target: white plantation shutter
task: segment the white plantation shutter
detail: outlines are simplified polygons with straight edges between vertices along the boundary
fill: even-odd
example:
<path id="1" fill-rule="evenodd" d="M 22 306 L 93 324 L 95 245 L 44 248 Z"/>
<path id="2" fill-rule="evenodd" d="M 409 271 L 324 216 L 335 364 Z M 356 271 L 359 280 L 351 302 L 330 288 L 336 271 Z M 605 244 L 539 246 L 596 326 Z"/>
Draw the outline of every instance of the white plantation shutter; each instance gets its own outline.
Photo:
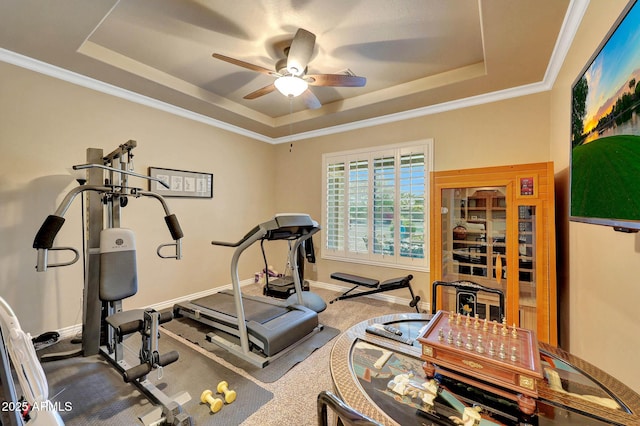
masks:
<path id="1" fill-rule="evenodd" d="M 367 160 L 355 160 L 349 162 L 348 187 L 348 251 L 353 254 L 363 253 L 364 254 L 368 253 L 369 201 L 369 166 Z"/>
<path id="2" fill-rule="evenodd" d="M 373 243 L 372 252 L 375 254 L 393 256 L 395 253 L 395 206 L 396 202 L 395 198 L 396 180 L 395 157 L 392 155 L 373 159 Z"/>
<path id="3" fill-rule="evenodd" d="M 428 176 L 431 166 L 432 141 L 425 141 L 419 144 L 408 144 L 379 147 L 374 150 L 361 150 L 323 155 L 323 231 L 325 236 L 322 254 L 324 258 L 374 264 L 405 266 L 425 270 L 428 265 L 428 216 L 427 212 L 428 194 Z"/>
<path id="4" fill-rule="evenodd" d="M 400 194 L 399 206 L 400 224 L 400 231 L 399 235 L 400 243 L 400 256 L 402 260 L 411 259 L 424 259 L 426 250 L 425 231 L 425 207 L 426 203 L 425 196 L 425 156 L 423 152 L 410 152 L 401 154 L 400 159 L 399 184 Z"/>
<path id="5" fill-rule="evenodd" d="M 329 163 L 326 168 L 326 216 L 324 220 L 325 248 L 332 251 L 344 251 L 345 235 L 344 231 L 345 217 L 345 209 L 346 205 L 345 200 L 345 162 Z"/>

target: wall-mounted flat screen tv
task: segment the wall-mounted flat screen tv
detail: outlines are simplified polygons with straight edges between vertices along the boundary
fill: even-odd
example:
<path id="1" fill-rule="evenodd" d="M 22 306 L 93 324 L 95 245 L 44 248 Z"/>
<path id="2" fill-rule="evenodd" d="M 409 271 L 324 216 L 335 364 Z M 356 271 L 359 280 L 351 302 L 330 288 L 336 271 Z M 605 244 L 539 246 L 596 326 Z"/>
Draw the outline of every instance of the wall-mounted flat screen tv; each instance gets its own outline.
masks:
<path id="1" fill-rule="evenodd" d="M 629 3 L 607 36 L 572 85 L 572 134 L 570 176 L 570 220 L 612 226 L 617 230 L 632 231 L 640 229 L 640 4 L 634 0 Z"/>

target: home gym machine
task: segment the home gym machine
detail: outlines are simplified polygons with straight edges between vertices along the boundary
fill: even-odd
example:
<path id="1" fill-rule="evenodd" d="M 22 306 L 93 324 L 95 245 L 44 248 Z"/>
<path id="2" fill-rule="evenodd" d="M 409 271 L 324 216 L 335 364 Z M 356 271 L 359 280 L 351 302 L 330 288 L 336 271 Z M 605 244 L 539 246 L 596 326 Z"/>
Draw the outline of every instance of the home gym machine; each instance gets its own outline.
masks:
<path id="1" fill-rule="evenodd" d="M 279 214 L 269 221 L 259 224 L 251 230 L 239 241 L 235 243 L 212 241 L 213 245 L 235 248 L 231 263 L 231 275 L 233 292 L 223 291 L 196 300 L 174 304 L 174 315 L 188 317 L 239 339 L 240 345 L 225 338 L 214 331 L 207 334 L 207 339 L 242 359 L 262 368 L 317 332 L 322 329 L 316 311 L 305 306 L 310 305 L 325 304 L 318 296 L 309 292 L 302 292 L 297 255 L 300 245 L 321 229 L 318 224 L 305 214 Z M 257 296 L 243 296 L 239 280 L 238 264 L 241 254 L 254 243 L 263 240 L 287 240 L 292 241 L 289 252 L 289 260 L 292 270 L 296 294 L 291 296 L 288 302 Z"/>
<path id="2" fill-rule="evenodd" d="M 159 324 L 173 319 L 171 312 L 161 314 L 152 309 L 122 310 L 122 300 L 135 294 L 138 287 L 135 242 L 135 238 L 131 230 L 120 227 L 122 208 L 128 205 L 130 199 L 148 197 L 159 201 L 165 213 L 165 220 L 174 242 L 160 245 L 157 249 L 158 257 L 180 259 L 182 231 L 175 215 L 171 213 L 163 197 L 157 193 L 128 185 L 130 176 L 161 182 L 157 179 L 135 173 L 133 169 L 133 150 L 137 145 L 136 141 L 130 140 L 105 156 L 102 150 L 93 148 L 87 149 L 87 164 L 72 166 L 76 170 L 86 170 L 87 179 L 78 179 L 79 185 L 67 194 L 53 215 L 48 216 L 37 233 L 33 245 L 38 253 L 36 269 L 41 272 L 53 267 L 70 265 L 78 260 L 78 251 L 72 248 L 53 246 L 54 239 L 64 223 L 64 215 L 78 194 L 87 195 L 87 251 L 83 304 L 82 346 L 80 350 L 59 354 L 52 354 L 41 358 L 43 362 L 78 355 L 90 356 L 100 353 L 118 369 L 126 382 L 132 382 L 154 403 L 159 405 L 151 412 L 139 419 L 145 424 L 160 424 L 189 425 L 193 423 L 191 417 L 183 410 L 182 405 L 191 399 L 185 391 L 173 397 L 168 397 L 147 378 L 147 374 L 158 368 L 166 366 L 179 358 L 176 350 L 162 355 L 158 350 Z M 137 331 L 143 336 L 139 355 L 140 365 L 130 366 L 124 358 L 124 337 Z M 75 260 L 54 264 L 49 263 L 48 256 L 50 250 L 69 250 L 75 253 Z M 173 247 L 172 253 L 166 253 L 166 247 Z"/>

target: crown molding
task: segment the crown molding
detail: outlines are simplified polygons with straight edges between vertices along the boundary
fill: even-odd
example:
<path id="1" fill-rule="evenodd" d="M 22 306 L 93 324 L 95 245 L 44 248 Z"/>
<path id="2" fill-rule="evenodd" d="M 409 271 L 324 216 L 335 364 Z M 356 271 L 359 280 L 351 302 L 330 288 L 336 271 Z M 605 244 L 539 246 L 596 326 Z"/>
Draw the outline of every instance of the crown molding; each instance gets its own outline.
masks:
<path id="1" fill-rule="evenodd" d="M 198 113 L 149 97 L 76 73 L 54 65 L 43 62 L 27 56 L 22 55 L 6 49 L 0 48 L 0 61 L 4 62 L 64 81 L 83 87 L 120 98 L 179 116 L 185 118 L 264 142 L 272 143 L 273 139 L 255 132 L 250 131 Z"/>
<path id="2" fill-rule="evenodd" d="M 539 82 L 462 99 L 344 124 L 307 132 L 303 132 L 277 138 L 273 138 L 235 126 L 213 118 L 191 111 L 64 69 L 5 49 L 0 48 L 0 61 L 8 63 L 61 80 L 172 114 L 267 143 L 274 144 L 286 143 L 323 136 L 440 113 L 538 93 L 551 90 L 553 86 L 585 12 L 589 4 L 589 0 L 571 0 L 543 80 Z"/>
<path id="3" fill-rule="evenodd" d="M 503 90 L 434 105 L 345 124 L 273 139 L 273 143 L 283 143 L 323 136 L 389 123 L 475 106 L 548 91 L 552 89 L 576 33 L 588 6 L 590 0 L 571 0 L 543 80 L 539 82 Z"/>

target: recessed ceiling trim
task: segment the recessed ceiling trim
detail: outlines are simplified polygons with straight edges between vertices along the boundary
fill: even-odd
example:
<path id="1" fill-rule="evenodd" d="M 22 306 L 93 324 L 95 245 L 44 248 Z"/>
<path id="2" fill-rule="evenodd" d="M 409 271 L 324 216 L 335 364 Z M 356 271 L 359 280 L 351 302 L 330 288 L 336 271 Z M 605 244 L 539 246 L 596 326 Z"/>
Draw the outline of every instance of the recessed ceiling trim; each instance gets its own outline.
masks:
<path id="1" fill-rule="evenodd" d="M 486 41 L 484 23 L 482 12 L 482 1 L 484 0 L 478 0 L 478 11 L 479 15 L 480 33 L 481 34 L 483 58 L 485 58 L 485 61 L 486 61 L 487 56 L 486 49 Z M 486 62 L 485 62 L 485 66 L 486 66 Z M 486 73 L 486 68 L 485 71 Z"/>
<path id="2" fill-rule="evenodd" d="M 273 144 L 285 143 L 333 134 L 384 124 L 450 111 L 494 102 L 533 94 L 549 90 L 550 88 L 548 84 L 544 82 L 540 82 L 471 97 L 419 108 L 358 121 L 350 123 L 296 134 L 272 139 Z"/>
<path id="3" fill-rule="evenodd" d="M 425 77 L 416 80 L 345 99 L 324 105 L 323 108 L 331 108 L 334 104 L 339 105 L 332 110 L 333 113 L 342 112 L 372 104 L 427 91 L 436 88 L 483 76 L 486 74 L 486 67 L 484 62 L 477 63 Z M 282 116 L 275 119 L 275 126 L 278 127 L 292 123 L 296 123 L 313 116 L 318 116 L 322 115 L 320 111 L 316 110 L 303 110 L 295 113 Z"/>
<path id="4" fill-rule="evenodd" d="M 0 61 L 11 64 L 74 84 L 183 117 L 260 141 L 275 144 L 323 136 L 381 124 L 404 120 L 437 113 L 528 95 L 548 90 L 552 88 L 585 12 L 589 4 L 589 0 L 571 0 L 570 4 L 543 80 L 541 82 L 440 104 L 336 126 L 277 138 L 273 138 L 232 125 L 131 91 L 19 54 L 0 47 Z"/>
<path id="5" fill-rule="evenodd" d="M 576 34 L 583 17 L 589 5 L 590 0 L 571 0 L 556 42 L 549 64 L 545 73 L 544 80 L 553 86 L 561 68 L 565 58 Z"/>
<path id="6" fill-rule="evenodd" d="M 265 125 L 273 127 L 274 119 L 266 115 L 229 100 L 195 85 L 128 57 L 96 43 L 87 40 L 78 48 L 77 52 L 110 65 L 146 79 L 162 85 L 208 103 L 225 109 L 231 112 L 238 114 Z"/>
<path id="7" fill-rule="evenodd" d="M 590 0 L 571 0 L 543 80 L 540 82 L 453 101 L 374 118 L 318 130 L 310 131 L 272 139 L 272 143 L 276 144 L 289 142 L 334 134 L 382 124 L 394 122 L 484 104 L 542 92 L 551 90 L 553 86 L 573 40 L 589 4 Z"/>
<path id="8" fill-rule="evenodd" d="M 273 138 L 232 125 L 158 100 L 79 74 L 20 54 L 0 48 L 0 61 L 1 61 L 86 88 L 110 95 L 189 119 L 261 141 L 273 144 Z"/>

